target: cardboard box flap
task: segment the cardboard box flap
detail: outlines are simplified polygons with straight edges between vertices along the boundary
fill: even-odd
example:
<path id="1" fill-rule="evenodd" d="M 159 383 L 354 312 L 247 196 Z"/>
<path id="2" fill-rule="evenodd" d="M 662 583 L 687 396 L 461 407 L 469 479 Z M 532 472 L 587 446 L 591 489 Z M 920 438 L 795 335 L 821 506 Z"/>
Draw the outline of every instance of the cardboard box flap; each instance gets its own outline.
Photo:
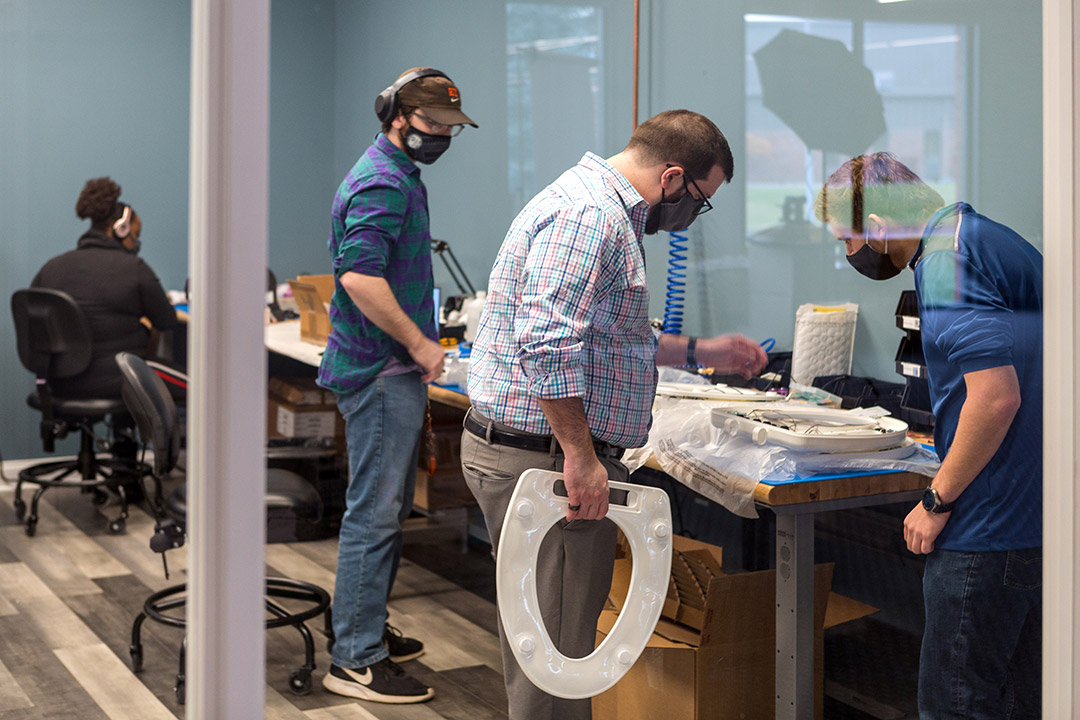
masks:
<path id="1" fill-rule="evenodd" d="M 662 625 L 678 628 L 677 625 L 661 620 L 646 647 L 674 648 L 691 648 L 696 646 L 696 638 L 688 638 L 693 642 L 681 642 L 676 639 L 672 639 L 659 633 Z M 610 633 L 618 617 L 618 613 L 610 610 L 603 610 L 597 624 L 597 631 L 605 637 Z M 597 645 L 602 639 L 598 638 Z M 681 629 L 684 633 L 688 631 Z"/>
<path id="2" fill-rule="evenodd" d="M 684 645 L 696 648 L 700 645 L 700 633 L 696 630 L 665 619 L 661 616 L 654 631 L 654 635 L 659 635 L 665 639 L 680 645 Z"/>
<path id="3" fill-rule="evenodd" d="M 329 314 L 315 285 L 298 281 L 288 280 L 289 284 L 298 308 L 298 312 L 300 316 L 300 336 L 303 341 L 321 345 L 326 345 L 331 328 Z"/>
<path id="4" fill-rule="evenodd" d="M 297 405 L 330 405 L 336 403 L 333 394 L 317 385 L 314 378 L 295 378 L 271 377 L 268 381 L 268 386 L 271 394 L 287 402 Z"/>
<path id="5" fill-rule="evenodd" d="M 706 601 L 705 617 L 701 635 L 701 646 L 723 642 L 749 641 L 775 638 L 775 612 L 753 613 L 746 612 L 747 608 L 776 607 L 776 573 L 772 570 L 725 575 L 714 579 L 710 584 Z M 833 563 L 815 565 L 814 608 L 814 627 L 822 629 L 831 586 Z"/>
<path id="6" fill-rule="evenodd" d="M 299 282 L 314 286 L 322 302 L 326 303 L 330 303 L 335 289 L 334 276 L 331 274 L 321 274 L 319 275 L 300 275 L 295 279 Z"/>
<path id="7" fill-rule="evenodd" d="M 831 591 L 825 613 L 824 628 L 827 629 L 878 612 L 877 608 Z"/>

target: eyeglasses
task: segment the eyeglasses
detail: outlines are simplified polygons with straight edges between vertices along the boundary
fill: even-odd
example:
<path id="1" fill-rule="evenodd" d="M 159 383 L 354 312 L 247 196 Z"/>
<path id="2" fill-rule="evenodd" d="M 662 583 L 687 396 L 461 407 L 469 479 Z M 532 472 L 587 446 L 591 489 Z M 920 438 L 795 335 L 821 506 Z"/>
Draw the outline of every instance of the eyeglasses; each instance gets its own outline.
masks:
<path id="1" fill-rule="evenodd" d="M 422 120 L 430 129 L 433 134 L 442 134 L 449 131 L 450 137 L 457 137 L 463 130 L 465 125 L 449 125 L 437 122 L 432 120 L 418 111 L 410 113 Z"/>
<path id="2" fill-rule="evenodd" d="M 693 187 L 700 197 L 694 199 L 699 204 L 694 214 L 695 217 L 706 213 L 713 209 L 713 207 L 706 196 L 685 168 L 668 163 L 666 167 L 679 167 L 683 171 L 684 189 L 689 194 L 689 189 L 688 185 Z"/>

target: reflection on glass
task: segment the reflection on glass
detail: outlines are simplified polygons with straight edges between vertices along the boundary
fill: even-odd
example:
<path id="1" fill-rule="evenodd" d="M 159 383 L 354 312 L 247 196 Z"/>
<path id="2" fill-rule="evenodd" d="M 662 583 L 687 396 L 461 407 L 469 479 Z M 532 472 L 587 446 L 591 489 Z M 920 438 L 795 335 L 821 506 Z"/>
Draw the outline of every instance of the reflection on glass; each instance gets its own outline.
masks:
<path id="1" fill-rule="evenodd" d="M 601 46 L 602 12 L 597 7 L 539 3 L 508 3 L 506 7 L 508 134 L 508 178 L 509 188 L 519 207 L 581 156 L 584 151 L 603 147 L 603 74 Z"/>

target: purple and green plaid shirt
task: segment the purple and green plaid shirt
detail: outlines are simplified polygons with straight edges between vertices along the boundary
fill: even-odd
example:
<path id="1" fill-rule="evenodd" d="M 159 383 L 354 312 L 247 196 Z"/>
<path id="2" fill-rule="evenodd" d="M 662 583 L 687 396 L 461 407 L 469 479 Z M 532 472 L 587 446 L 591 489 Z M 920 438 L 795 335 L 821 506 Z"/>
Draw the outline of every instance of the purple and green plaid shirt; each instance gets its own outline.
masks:
<path id="1" fill-rule="evenodd" d="M 434 319 L 432 266 L 427 195 L 418 167 L 383 135 L 379 134 L 340 185 L 333 203 L 329 242 L 335 285 L 330 311 L 332 329 L 319 371 L 318 384 L 337 393 L 347 393 L 362 388 L 382 371 L 392 357 L 404 364 L 411 364 L 412 360 L 405 348 L 386 334 L 360 312 L 340 283 L 340 277 L 348 272 L 385 278 L 402 309 L 428 337 L 434 340 L 438 337 Z"/>
<path id="2" fill-rule="evenodd" d="M 488 418 L 524 431 L 546 434 L 552 431 L 536 399 L 581 398 L 593 437 L 620 447 L 641 447 L 647 440 L 657 376 L 655 361 L 657 341 L 649 323 L 644 253 L 641 242 L 648 205 L 623 175 L 601 158 L 588 152 L 582 160 L 529 202 L 513 222 L 496 259 L 489 282 L 489 294 L 473 347 L 468 389 L 473 406 Z"/>

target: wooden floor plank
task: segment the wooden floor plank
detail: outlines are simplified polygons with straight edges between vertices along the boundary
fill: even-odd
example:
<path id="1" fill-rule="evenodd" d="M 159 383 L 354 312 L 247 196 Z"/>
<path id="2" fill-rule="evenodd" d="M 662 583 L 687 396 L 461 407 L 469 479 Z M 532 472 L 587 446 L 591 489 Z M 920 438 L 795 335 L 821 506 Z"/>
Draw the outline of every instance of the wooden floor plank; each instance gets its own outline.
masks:
<path id="1" fill-rule="evenodd" d="M 121 578 L 108 578 L 99 580 L 103 590 L 101 594 L 66 598 L 67 603 L 125 665 L 131 666 L 130 644 L 132 623 L 140 608 L 142 600 L 150 591 L 129 574 Z M 177 714 L 182 714 L 182 709 L 176 702 L 174 688 L 178 665 L 178 656 L 182 633 L 179 629 L 168 628 L 149 621 L 144 624 L 141 639 L 143 647 L 143 667 L 137 677 L 163 704 Z"/>
<path id="2" fill-rule="evenodd" d="M 446 720 L 507 720 L 505 694 L 494 693 L 488 685 L 493 683 L 496 688 L 502 686 L 502 676 L 488 669 L 486 674 L 476 675 L 457 671 L 437 672 L 424 669 L 419 665 L 412 673 L 419 680 L 436 689 L 436 696 L 428 705 Z M 485 685 L 474 686 L 470 683 L 477 678 L 485 680 Z"/>
<path id="3" fill-rule="evenodd" d="M 30 708 L 8 710 L 0 713 L 1 720 L 31 720 L 72 717 L 90 720 L 109 720 L 104 712 L 73 677 L 56 655 L 43 644 L 35 629 L 20 616 L 0 617 L 0 655 L 15 682 L 32 703 Z"/>
<path id="4" fill-rule="evenodd" d="M 271 544 L 266 546 L 266 562 L 278 576 L 315 584 L 325 589 L 332 594 L 335 580 L 335 573 L 289 546 L 284 544 Z"/>
<path id="5" fill-rule="evenodd" d="M 361 701 L 360 704 L 377 720 L 444 720 L 442 715 L 433 707 L 434 700 L 425 703 L 405 705 L 395 705 L 365 702 Z"/>
<path id="6" fill-rule="evenodd" d="M 130 570 L 111 555 L 97 542 L 74 528 L 60 532 L 54 545 L 66 557 L 73 567 L 77 568 L 84 576 L 93 579 L 129 574 Z"/>
<path id="7" fill-rule="evenodd" d="M 377 720 L 377 718 L 365 709 L 358 702 L 334 707 L 309 710 L 305 714 L 308 720 Z"/>
<path id="8" fill-rule="evenodd" d="M 31 708 L 33 704 L 29 697 L 22 689 L 6 665 L 0 662 L 0 712 L 9 710 Z"/>
<path id="9" fill-rule="evenodd" d="M 335 537 L 322 540 L 291 544 L 290 545 L 295 551 L 310 559 L 331 572 L 335 571 L 337 560 L 338 541 Z"/>
<path id="10" fill-rule="evenodd" d="M 400 598 L 456 590 L 460 588 L 454 583 L 404 558 L 400 563 L 394 587 L 391 592 L 390 599 Z"/>
<path id="11" fill-rule="evenodd" d="M 97 585 L 72 563 L 60 545 L 68 533 L 44 533 L 40 536 L 30 537 L 18 526 L 0 527 L 0 544 L 4 545 L 26 566 L 33 569 L 34 573 L 41 578 L 53 594 L 59 596 L 98 592 Z"/>
<path id="12" fill-rule="evenodd" d="M 507 718 L 508 704 L 503 677 L 500 671 L 496 671 L 485 665 L 450 670 L 439 674 L 443 677 L 450 680 L 475 697 L 476 701 L 496 711 L 498 717 Z"/>
<path id="13" fill-rule="evenodd" d="M 268 720 L 307 720 L 306 714 L 299 709 L 288 700 L 283 694 L 271 687 L 267 687 L 265 698 L 265 718 Z"/>
<path id="14" fill-rule="evenodd" d="M 453 612 L 440 606 L 435 596 L 391 602 L 392 613 L 391 622 L 407 636 L 419 639 L 425 644 L 424 664 L 434 670 L 439 671 L 484 664 L 497 671 L 501 671 L 501 654 L 498 638 Z"/>
<path id="15" fill-rule="evenodd" d="M 82 647 L 97 644 L 98 638 L 82 621 L 30 568 L 21 563 L 10 563 L 3 566 L 3 576 L 0 580 L 0 593 L 20 611 L 17 617 L 31 626 L 47 649 Z"/>
<path id="16" fill-rule="evenodd" d="M 175 716 L 139 681 L 131 671 L 106 645 L 99 643 L 91 646 L 65 648 L 54 651 L 70 673 L 91 696 L 111 720 L 175 720 Z"/>

